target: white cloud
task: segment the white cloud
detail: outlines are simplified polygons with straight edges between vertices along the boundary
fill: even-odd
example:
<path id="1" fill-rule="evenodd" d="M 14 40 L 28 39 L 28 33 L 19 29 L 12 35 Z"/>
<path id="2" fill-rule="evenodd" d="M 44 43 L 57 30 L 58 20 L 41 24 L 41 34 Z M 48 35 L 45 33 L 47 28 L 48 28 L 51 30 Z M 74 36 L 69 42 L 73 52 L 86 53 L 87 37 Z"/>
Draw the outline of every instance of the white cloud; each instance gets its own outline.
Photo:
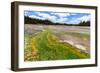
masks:
<path id="1" fill-rule="evenodd" d="M 50 21 L 54 22 L 58 19 L 57 18 L 56 16 L 52 16 L 47 19 L 52 20 Z"/>
<path id="2" fill-rule="evenodd" d="M 40 16 L 46 19 L 48 19 L 52 17 L 48 14 L 44 13 L 39 13 L 38 16 Z"/>
<path id="3" fill-rule="evenodd" d="M 57 23 L 66 23 L 68 19 L 69 18 L 59 18 L 61 19 L 57 19 L 56 22 Z"/>
<path id="4" fill-rule="evenodd" d="M 56 15 L 59 17 L 71 16 L 70 15 L 70 13 L 50 13 Z"/>
<path id="5" fill-rule="evenodd" d="M 52 16 L 48 14 L 39 12 L 39 13 L 36 14 L 38 15 L 31 15 L 28 17 L 33 18 L 44 20 L 48 19 L 49 20 L 53 22 L 55 22 L 57 17 L 56 16 Z"/>
<path id="6" fill-rule="evenodd" d="M 72 13 L 69 15 L 77 15 L 77 13 Z"/>
<path id="7" fill-rule="evenodd" d="M 42 18 L 38 16 L 34 15 L 30 15 L 29 17 L 31 18 L 42 19 L 40 20 L 45 20 L 45 18 Z"/>
<path id="8" fill-rule="evenodd" d="M 90 20 L 90 15 L 87 15 L 83 16 L 79 18 L 77 19 L 81 21 L 85 21 L 85 22 Z"/>
<path id="9" fill-rule="evenodd" d="M 51 14 L 43 13 L 39 13 L 38 16 L 40 16 L 42 18 L 47 19 L 53 22 L 54 20 L 55 22 L 57 17 L 55 16 L 53 16 L 49 15 Z"/>

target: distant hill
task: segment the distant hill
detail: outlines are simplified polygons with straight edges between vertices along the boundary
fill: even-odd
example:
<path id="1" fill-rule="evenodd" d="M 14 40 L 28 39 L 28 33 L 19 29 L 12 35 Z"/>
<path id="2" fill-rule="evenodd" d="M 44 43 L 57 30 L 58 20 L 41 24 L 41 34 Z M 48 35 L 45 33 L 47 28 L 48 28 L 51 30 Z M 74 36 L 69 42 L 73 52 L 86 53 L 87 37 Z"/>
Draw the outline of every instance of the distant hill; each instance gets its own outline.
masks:
<path id="1" fill-rule="evenodd" d="M 74 26 L 72 25 L 77 26 L 90 26 L 90 21 L 84 22 L 86 21 L 81 22 L 78 24 L 72 24 L 60 23 L 54 23 L 49 20 L 42 20 L 33 18 L 27 17 L 29 16 L 24 16 L 24 23 L 27 24 L 39 24 L 52 25 L 61 25 Z"/>

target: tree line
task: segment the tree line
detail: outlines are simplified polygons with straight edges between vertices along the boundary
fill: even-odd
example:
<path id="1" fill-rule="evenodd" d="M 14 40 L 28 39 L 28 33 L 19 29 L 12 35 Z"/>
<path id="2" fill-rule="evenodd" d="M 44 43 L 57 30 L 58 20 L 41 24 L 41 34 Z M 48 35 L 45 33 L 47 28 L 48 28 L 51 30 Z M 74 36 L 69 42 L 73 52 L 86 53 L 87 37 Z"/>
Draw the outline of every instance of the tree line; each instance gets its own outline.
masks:
<path id="1" fill-rule="evenodd" d="M 90 26 L 90 21 L 84 22 L 86 21 L 81 22 L 78 24 L 73 24 L 61 23 L 54 23 L 49 20 L 42 20 L 34 18 L 31 18 L 27 16 L 24 16 L 24 23 L 27 24 L 39 24 L 52 25 L 61 25 L 74 26 L 72 25 L 77 26 Z"/>

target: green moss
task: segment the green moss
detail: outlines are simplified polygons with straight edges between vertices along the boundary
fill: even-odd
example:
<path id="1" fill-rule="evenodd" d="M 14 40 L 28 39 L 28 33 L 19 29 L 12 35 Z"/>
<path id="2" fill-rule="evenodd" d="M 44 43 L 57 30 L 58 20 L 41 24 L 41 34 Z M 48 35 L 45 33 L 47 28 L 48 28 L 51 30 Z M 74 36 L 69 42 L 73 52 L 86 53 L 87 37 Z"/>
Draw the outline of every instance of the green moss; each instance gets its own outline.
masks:
<path id="1" fill-rule="evenodd" d="M 34 61 L 34 59 L 39 61 L 52 60 L 60 60 L 75 59 L 83 59 L 88 58 L 90 57 L 88 53 L 86 53 L 71 45 L 67 43 L 62 43 L 58 41 L 60 41 L 55 35 L 54 36 L 52 32 L 49 31 L 51 30 L 46 30 L 42 32 L 37 35 L 38 36 L 32 37 L 33 36 L 29 37 L 31 36 L 25 36 L 25 40 L 27 41 L 24 41 L 28 44 L 25 44 L 25 56 L 27 56 L 27 54 L 30 54 L 29 59 L 25 59 L 27 62 L 27 60 L 32 61 Z M 35 59 L 34 56 L 31 54 L 33 50 L 33 48 L 32 50 L 33 46 L 35 46 L 35 48 L 37 51 L 38 49 L 37 54 Z"/>

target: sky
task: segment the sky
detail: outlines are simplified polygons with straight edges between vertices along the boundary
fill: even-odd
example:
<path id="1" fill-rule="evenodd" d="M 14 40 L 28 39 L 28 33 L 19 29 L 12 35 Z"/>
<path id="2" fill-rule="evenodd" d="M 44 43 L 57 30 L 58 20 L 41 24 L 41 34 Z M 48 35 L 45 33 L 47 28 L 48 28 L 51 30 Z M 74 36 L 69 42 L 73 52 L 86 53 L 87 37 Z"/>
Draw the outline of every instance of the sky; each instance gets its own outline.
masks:
<path id="1" fill-rule="evenodd" d="M 28 16 L 28 17 L 42 20 L 49 20 L 54 23 L 60 23 L 73 24 L 77 24 L 84 21 L 87 22 L 85 21 L 90 21 L 90 14 L 88 13 L 78 13 L 64 12 L 50 12 L 40 11 L 42 12 L 36 11 L 26 11 L 28 10 L 24 11 L 24 16 Z"/>

